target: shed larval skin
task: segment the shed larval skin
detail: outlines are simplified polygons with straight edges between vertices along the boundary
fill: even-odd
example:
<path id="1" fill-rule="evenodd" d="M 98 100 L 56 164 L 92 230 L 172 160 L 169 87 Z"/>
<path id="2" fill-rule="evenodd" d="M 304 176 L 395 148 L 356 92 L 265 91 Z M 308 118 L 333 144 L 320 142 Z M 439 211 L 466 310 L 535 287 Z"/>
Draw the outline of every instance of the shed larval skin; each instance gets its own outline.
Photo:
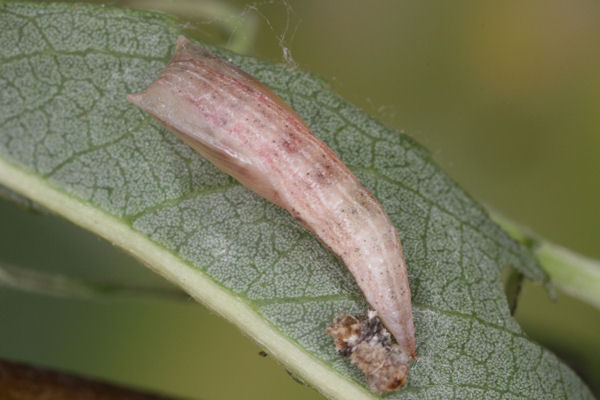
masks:
<path id="1" fill-rule="evenodd" d="M 343 261 L 356 280 L 366 299 L 407 355 L 414 356 L 415 344 L 407 271 L 398 234 L 382 207 L 370 192 L 360 184 L 356 178 L 327 145 L 316 137 L 294 111 L 266 87 L 248 74 L 180 36 L 172 59 L 154 83 L 141 93 L 129 95 L 128 100 L 149 113 L 179 137 L 221 169 L 231 175 L 247 187 L 285 209 Z"/>

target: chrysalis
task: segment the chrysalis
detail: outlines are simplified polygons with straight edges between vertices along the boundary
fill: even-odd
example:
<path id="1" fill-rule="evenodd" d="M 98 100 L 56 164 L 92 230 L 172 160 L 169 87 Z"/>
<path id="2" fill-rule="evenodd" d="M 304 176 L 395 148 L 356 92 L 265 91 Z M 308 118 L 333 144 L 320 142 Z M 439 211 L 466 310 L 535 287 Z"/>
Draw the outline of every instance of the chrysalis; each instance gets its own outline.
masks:
<path id="1" fill-rule="evenodd" d="M 141 93 L 129 95 L 128 100 L 149 113 L 170 130 L 222 170 L 231 175 L 244 185 L 272 202 L 286 209 L 300 223 L 315 234 L 319 240 L 341 259 L 356 280 L 367 301 L 396 340 L 404 364 L 403 375 L 408 371 L 408 360 L 415 352 L 414 331 L 406 266 L 398 233 L 378 201 L 356 178 L 327 145 L 316 137 L 293 110 L 264 85 L 248 74 L 180 36 L 172 59 L 153 84 Z"/>

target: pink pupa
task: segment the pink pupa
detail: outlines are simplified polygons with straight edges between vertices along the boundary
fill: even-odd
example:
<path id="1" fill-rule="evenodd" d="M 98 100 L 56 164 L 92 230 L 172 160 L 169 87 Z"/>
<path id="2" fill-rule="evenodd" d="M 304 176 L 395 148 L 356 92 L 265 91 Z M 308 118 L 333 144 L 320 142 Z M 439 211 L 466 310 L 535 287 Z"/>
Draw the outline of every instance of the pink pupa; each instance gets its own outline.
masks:
<path id="1" fill-rule="evenodd" d="M 173 57 L 154 83 L 141 93 L 128 95 L 128 100 L 149 113 L 167 128 L 221 169 L 255 192 L 285 209 L 300 223 L 315 234 L 320 241 L 342 260 L 355 279 L 367 301 L 393 336 L 407 359 L 415 353 L 414 331 L 407 271 L 398 234 L 379 202 L 357 179 L 328 146 L 314 135 L 297 114 L 267 87 L 248 74 L 180 36 Z"/>

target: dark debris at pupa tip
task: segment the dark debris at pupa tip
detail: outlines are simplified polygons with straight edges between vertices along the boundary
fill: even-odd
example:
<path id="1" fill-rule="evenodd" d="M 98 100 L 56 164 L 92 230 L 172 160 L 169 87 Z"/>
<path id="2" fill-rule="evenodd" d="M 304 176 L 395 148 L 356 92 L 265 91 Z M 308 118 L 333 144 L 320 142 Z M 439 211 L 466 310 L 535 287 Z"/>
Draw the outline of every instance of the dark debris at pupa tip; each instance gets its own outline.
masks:
<path id="1" fill-rule="evenodd" d="M 404 385 L 409 368 L 410 356 L 404 353 L 398 344 L 393 343 L 391 336 L 378 317 L 376 311 L 369 311 L 368 315 L 356 317 L 350 314 L 344 313 L 337 316 L 332 324 L 325 330 L 335 341 L 336 350 L 339 354 L 349 358 L 352 364 L 356 365 L 365 375 L 369 387 L 375 392 L 384 393 L 399 389 Z"/>

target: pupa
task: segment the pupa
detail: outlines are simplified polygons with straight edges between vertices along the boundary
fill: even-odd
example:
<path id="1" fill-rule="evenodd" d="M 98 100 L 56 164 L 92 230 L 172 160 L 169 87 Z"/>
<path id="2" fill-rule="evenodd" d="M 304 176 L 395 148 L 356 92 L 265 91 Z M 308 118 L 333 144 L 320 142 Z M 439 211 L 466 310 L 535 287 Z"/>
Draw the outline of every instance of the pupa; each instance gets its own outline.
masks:
<path id="1" fill-rule="evenodd" d="M 314 233 L 319 240 L 344 262 L 370 305 L 397 342 L 397 348 L 407 361 L 415 352 L 415 341 L 407 270 L 398 233 L 380 203 L 357 179 L 328 146 L 314 135 L 296 112 L 263 84 L 253 77 L 180 35 L 170 62 L 151 85 L 140 93 L 127 95 L 128 100 L 150 114 L 168 129 L 218 167 L 258 194 L 287 210 L 299 223 Z"/>

